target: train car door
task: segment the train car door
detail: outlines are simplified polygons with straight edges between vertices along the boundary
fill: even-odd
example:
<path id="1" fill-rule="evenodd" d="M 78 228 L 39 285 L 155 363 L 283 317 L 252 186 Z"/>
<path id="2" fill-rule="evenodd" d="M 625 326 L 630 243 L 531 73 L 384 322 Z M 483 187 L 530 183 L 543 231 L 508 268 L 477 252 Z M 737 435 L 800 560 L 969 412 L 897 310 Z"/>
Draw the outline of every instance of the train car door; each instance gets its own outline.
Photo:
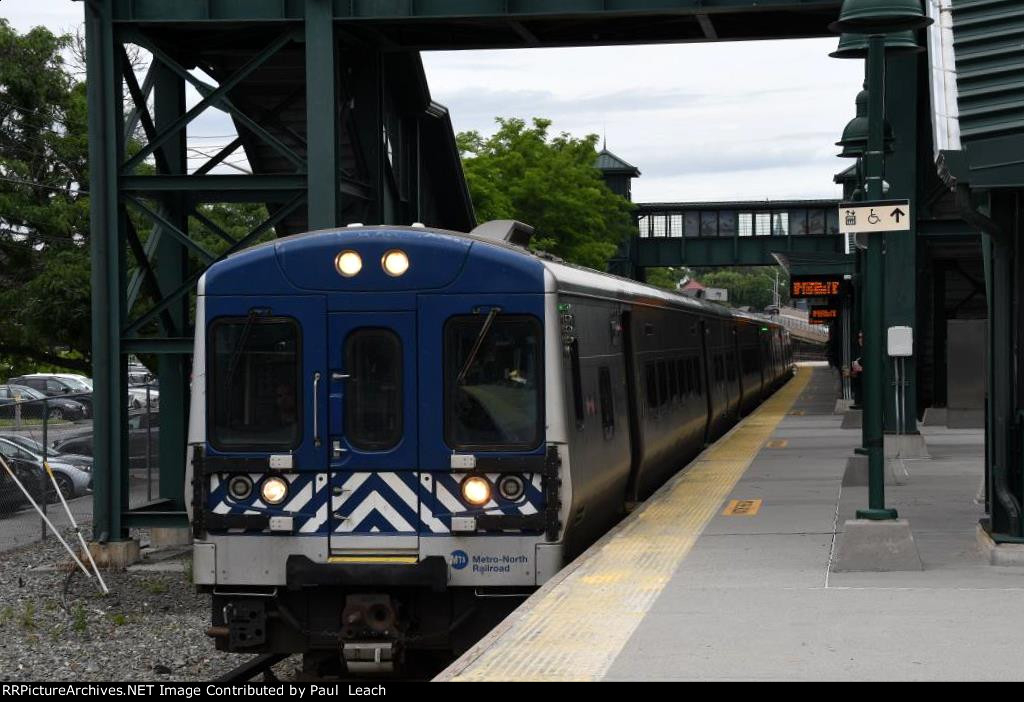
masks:
<path id="1" fill-rule="evenodd" d="M 631 475 L 629 491 L 632 495 L 634 481 L 638 471 L 642 455 L 642 436 L 639 415 L 639 390 L 637 382 L 633 317 L 632 311 L 624 310 L 621 316 L 624 362 L 627 391 L 628 424 L 630 437 Z"/>
<path id="2" fill-rule="evenodd" d="M 328 425 L 326 438 L 331 498 L 330 552 L 343 554 L 350 549 L 376 553 L 413 552 L 418 549 L 419 513 L 417 422 L 418 379 L 416 356 L 416 321 L 414 311 L 398 312 L 332 313 L 329 317 L 329 372 L 324 384 L 329 395 Z"/>

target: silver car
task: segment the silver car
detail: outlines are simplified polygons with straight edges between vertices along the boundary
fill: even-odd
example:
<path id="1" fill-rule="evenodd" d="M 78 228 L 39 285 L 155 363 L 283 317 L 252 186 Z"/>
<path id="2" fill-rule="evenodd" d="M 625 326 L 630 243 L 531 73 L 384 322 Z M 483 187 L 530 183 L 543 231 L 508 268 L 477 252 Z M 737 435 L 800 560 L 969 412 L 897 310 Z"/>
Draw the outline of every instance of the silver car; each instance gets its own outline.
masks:
<path id="1" fill-rule="evenodd" d="M 49 479 L 44 473 L 42 456 L 6 438 L 0 438 L 0 453 L 11 463 L 16 463 L 25 468 L 32 467 L 38 479 L 35 485 L 24 486 L 38 499 L 42 485 L 46 485 L 46 491 L 51 502 L 56 500 Z M 85 466 L 78 466 L 63 462 L 58 459 L 47 459 L 58 487 L 66 500 L 90 493 L 92 481 L 91 470 L 87 470 Z"/>

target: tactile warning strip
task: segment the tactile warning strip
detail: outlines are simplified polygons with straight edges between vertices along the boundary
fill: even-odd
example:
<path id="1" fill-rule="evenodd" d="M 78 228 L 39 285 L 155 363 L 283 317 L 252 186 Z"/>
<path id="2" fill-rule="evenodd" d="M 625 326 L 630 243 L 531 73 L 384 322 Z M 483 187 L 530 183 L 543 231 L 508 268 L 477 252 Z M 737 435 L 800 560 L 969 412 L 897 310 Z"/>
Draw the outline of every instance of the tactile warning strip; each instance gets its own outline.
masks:
<path id="1" fill-rule="evenodd" d="M 438 679 L 476 681 L 596 680 L 601 679 L 702 532 L 809 381 L 812 369 L 799 367 L 796 376 L 728 434 L 706 450 L 684 471 L 675 477 L 616 528 L 540 590 L 487 637 L 448 668 Z"/>

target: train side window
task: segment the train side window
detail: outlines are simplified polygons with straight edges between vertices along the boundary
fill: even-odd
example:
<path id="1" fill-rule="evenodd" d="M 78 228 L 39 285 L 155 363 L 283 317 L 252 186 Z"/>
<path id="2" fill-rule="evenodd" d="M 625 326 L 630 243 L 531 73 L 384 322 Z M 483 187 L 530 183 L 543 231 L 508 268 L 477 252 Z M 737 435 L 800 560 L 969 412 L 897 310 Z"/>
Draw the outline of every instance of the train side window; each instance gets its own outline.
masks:
<path id="1" fill-rule="evenodd" d="M 601 366 L 598 372 L 598 383 L 602 428 L 605 439 L 610 439 L 614 434 L 614 429 L 615 419 L 612 387 L 609 368 L 605 366 Z"/>
<path id="2" fill-rule="evenodd" d="M 645 366 L 646 394 L 647 406 L 652 409 L 658 408 L 658 389 L 656 363 L 648 362 Z"/>
<path id="3" fill-rule="evenodd" d="M 345 365 L 350 376 L 345 391 L 344 432 L 350 443 L 358 449 L 377 451 L 393 448 L 402 438 L 402 342 L 395 333 L 386 329 L 359 329 L 349 335 L 345 344 Z"/>
<path id="4" fill-rule="evenodd" d="M 667 405 L 670 399 L 669 388 L 669 379 L 667 369 L 667 363 L 663 360 L 659 360 L 658 363 L 659 389 L 659 406 Z"/>

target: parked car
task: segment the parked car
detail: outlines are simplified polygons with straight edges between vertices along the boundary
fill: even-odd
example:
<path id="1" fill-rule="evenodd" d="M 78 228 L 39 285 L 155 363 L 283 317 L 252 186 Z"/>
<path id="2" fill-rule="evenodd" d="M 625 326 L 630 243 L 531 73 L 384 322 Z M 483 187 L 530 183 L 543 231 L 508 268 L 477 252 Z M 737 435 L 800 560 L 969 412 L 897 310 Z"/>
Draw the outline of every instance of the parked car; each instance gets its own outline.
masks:
<path id="1" fill-rule="evenodd" d="M 75 376 L 64 374 L 35 373 L 16 377 L 8 379 L 8 383 L 30 387 L 50 397 L 73 396 L 67 399 L 73 399 L 86 407 L 88 416 L 92 416 L 92 388 L 91 384 L 79 379 Z"/>
<path id="2" fill-rule="evenodd" d="M 151 465 L 156 466 L 158 462 L 159 448 L 159 412 L 141 410 L 128 412 L 129 464 L 131 468 L 146 468 L 147 442 L 150 447 L 149 454 Z M 92 427 L 67 432 L 51 444 L 53 448 L 61 452 L 93 456 L 93 438 Z"/>
<path id="3" fill-rule="evenodd" d="M 42 455 L 30 451 L 7 439 L 0 438 L 0 452 L 14 470 L 18 465 L 17 474 L 25 487 L 37 501 L 45 492 L 48 501 L 56 501 L 56 495 L 53 491 L 53 483 L 45 473 Z M 91 473 L 68 463 L 47 459 L 49 465 L 54 474 L 55 483 L 66 500 L 88 493 L 92 483 Z M 11 485 L 14 489 L 19 491 L 16 485 Z"/>
<path id="4" fill-rule="evenodd" d="M 79 401 L 63 397 L 48 397 L 33 387 L 9 384 L 0 386 L 0 417 L 11 418 L 15 417 L 15 403 L 21 402 L 21 417 L 26 418 L 42 418 L 44 407 L 42 400 L 46 399 L 46 410 L 48 418 L 58 420 L 63 419 L 76 420 L 86 418 L 90 414 L 86 405 Z"/>
<path id="5" fill-rule="evenodd" d="M 93 456 L 60 452 L 50 447 L 47 453 L 48 460 L 71 464 L 87 472 L 92 472 Z M 14 443 L 32 453 L 39 455 L 43 454 L 43 444 L 31 437 L 21 434 L 11 432 L 9 433 L 0 433 L 0 439 L 5 439 Z"/>

